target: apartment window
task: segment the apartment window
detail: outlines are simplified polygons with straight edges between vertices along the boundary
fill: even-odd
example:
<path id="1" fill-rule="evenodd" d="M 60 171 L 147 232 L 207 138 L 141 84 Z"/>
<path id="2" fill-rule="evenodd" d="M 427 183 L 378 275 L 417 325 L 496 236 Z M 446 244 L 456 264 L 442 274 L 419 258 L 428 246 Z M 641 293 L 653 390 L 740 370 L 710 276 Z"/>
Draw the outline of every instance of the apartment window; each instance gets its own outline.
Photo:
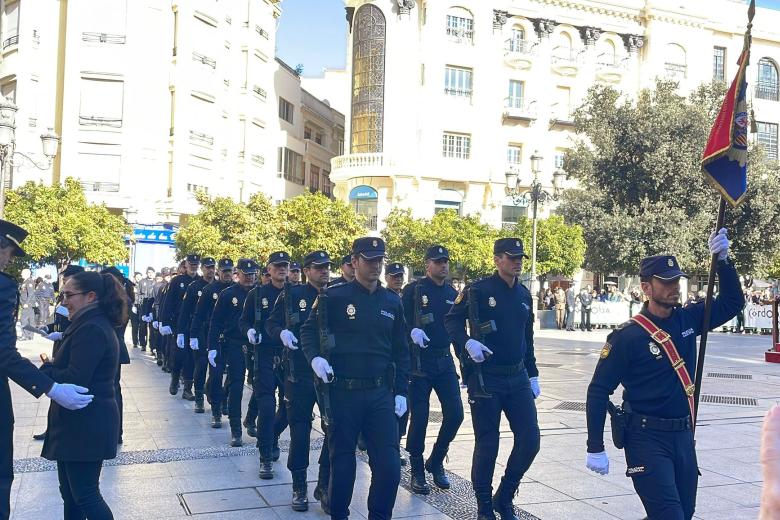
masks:
<path id="1" fill-rule="evenodd" d="M 558 86 L 556 91 L 555 118 L 560 121 L 571 121 L 571 89 L 568 87 L 562 87 Z"/>
<path id="2" fill-rule="evenodd" d="M 472 69 L 459 67 L 447 66 L 445 69 L 445 94 L 458 97 L 471 97 L 472 93 Z"/>
<path id="3" fill-rule="evenodd" d="M 510 38 L 507 42 L 507 50 L 511 52 L 525 52 L 527 49 L 527 43 L 524 29 L 516 26 L 512 28 Z"/>
<path id="4" fill-rule="evenodd" d="M 520 165 L 522 160 L 522 146 L 518 145 L 510 144 L 507 148 L 507 164 L 511 167 L 515 167 Z"/>
<path id="5" fill-rule="evenodd" d="M 312 130 L 308 127 L 304 127 L 304 139 L 306 140 L 310 140 L 312 137 Z"/>
<path id="6" fill-rule="evenodd" d="M 316 132 L 314 136 L 314 142 L 322 146 L 325 146 L 325 138 L 323 133 L 321 132 Z"/>
<path id="7" fill-rule="evenodd" d="M 458 191 L 451 189 L 441 189 L 437 194 L 434 203 L 434 214 L 447 210 L 454 210 L 458 215 L 462 215 L 462 210 L 463 196 Z"/>
<path id="8" fill-rule="evenodd" d="M 758 79 L 756 87 L 756 98 L 774 101 L 778 101 L 778 72 L 776 64 L 771 60 L 767 58 L 762 58 L 758 63 Z"/>
<path id="9" fill-rule="evenodd" d="M 125 44 L 126 38 L 127 0 L 101 0 L 89 3 L 88 16 L 82 20 L 84 30 L 82 34 L 82 41 L 89 42 L 112 44 Z"/>
<path id="10" fill-rule="evenodd" d="M 18 1 L 14 1 L 12 2 L 6 2 L 5 9 L 3 15 L 3 39 L 2 46 L 3 50 L 11 46 L 18 44 L 19 38 L 18 30 L 20 2 Z"/>
<path id="11" fill-rule="evenodd" d="M 597 60 L 597 65 L 608 66 L 613 66 L 617 65 L 617 53 L 615 45 L 611 40 L 604 40 L 600 45 L 600 49 L 602 52 L 598 55 Z"/>
<path id="12" fill-rule="evenodd" d="M 120 188 L 121 158 L 120 154 L 100 153 L 85 153 L 79 152 L 77 155 L 77 163 L 79 166 L 79 171 L 78 176 L 83 189 L 86 191 L 109 192 L 118 192 Z M 107 146 L 107 148 L 119 148 L 117 147 Z"/>
<path id="13" fill-rule="evenodd" d="M 339 138 L 338 141 L 338 155 L 344 155 L 345 147 L 345 141 L 343 138 Z"/>
<path id="14" fill-rule="evenodd" d="M 187 183 L 186 188 L 188 192 L 192 193 L 196 193 L 200 192 L 201 193 L 208 194 L 209 191 L 208 187 L 200 185 L 195 184 Z"/>
<path id="15" fill-rule="evenodd" d="M 527 206 L 518 206 L 511 203 L 509 204 L 505 203 L 502 207 L 502 227 L 505 229 L 514 227 L 517 223 L 519 219 L 528 215 L 528 210 Z"/>
<path id="16" fill-rule="evenodd" d="M 554 166 L 556 170 L 563 170 L 565 152 L 563 151 L 556 151 L 554 158 Z"/>
<path id="17" fill-rule="evenodd" d="M 284 120 L 293 125 L 294 115 L 294 108 L 293 104 L 283 98 L 279 97 L 279 117 Z"/>
<path id="18" fill-rule="evenodd" d="M 685 79 L 687 75 L 687 58 L 685 49 L 677 43 L 667 44 L 666 53 L 665 71 L 668 78 L 678 80 Z"/>
<path id="19" fill-rule="evenodd" d="M 280 147 L 278 150 L 278 171 L 283 174 L 284 178 L 289 181 L 303 186 L 305 182 L 303 168 L 303 156 L 285 147 Z"/>
<path id="20" fill-rule="evenodd" d="M 715 46 L 713 50 L 713 80 L 723 82 L 725 81 L 725 65 L 726 49 L 723 47 L 719 47 Z"/>
<path id="21" fill-rule="evenodd" d="M 248 70 L 249 64 L 248 53 L 248 49 L 242 49 L 243 74 L 242 89 L 246 90 L 248 83 Z"/>
<path id="22" fill-rule="evenodd" d="M 310 165 L 309 187 L 311 191 L 318 191 L 320 186 L 320 168 L 314 165 Z"/>
<path id="23" fill-rule="evenodd" d="M 518 109 L 523 107 L 524 88 L 524 82 L 517 80 L 510 80 L 509 82 L 508 95 L 506 103 L 506 108 L 518 108 Z"/>
<path id="24" fill-rule="evenodd" d="M 330 172 L 323 170 L 321 173 L 322 178 L 321 179 L 321 192 L 325 195 L 329 197 L 332 195 L 331 186 L 330 182 L 329 177 Z"/>
<path id="25" fill-rule="evenodd" d="M 778 162 L 778 124 L 762 122 L 757 122 L 758 134 L 758 142 L 764 149 L 766 161 Z"/>
<path id="26" fill-rule="evenodd" d="M 457 41 L 464 41 L 473 42 L 474 30 L 474 23 L 473 16 L 468 10 L 461 8 L 452 8 L 446 18 L 446 34 Z"/>
<path id="27" fill-rule="evenodd" d="M 350 191 L 349 198 L 351 205 L 356 214 L 361 215 L 365 218 L 366 228 L 370 230 L 376 230 L 378 222 L 378 193 L 373 187 L 362 185 L 354 188 Z"/>
<path id="28" fill-rule="evenodd" d="M 564 63 L 573 62 L 575 59 L 575 55 L 573 49 L 572 38 L 567 32 L 561 32 L 557 38 L 556 45 L 552 51 L 552 59 L 553 63 Z"/>
<path id="29" fill-rule="evenodd" d="M 16 79 L 3 83 L 0 87 L 0 94 L 6 99 L 12 102 L 16 103 L 16 91 L 17 83 Z"/>
<path id="30" fill-rule="evenodd" d="M 446 131 L 443 136 L 443 156 L 448 158 L 465 159 L 470 159 L 471 136 L 467 134 L 446 133 Z"/>
<path id="31" fill-rule="evenodd" d="M 79 124 L 87 126 L 98 126 L 118 128 L 122 128 L 124 81 L 120 79 L 94 78 L 82 77 L 80 95 Z"/>

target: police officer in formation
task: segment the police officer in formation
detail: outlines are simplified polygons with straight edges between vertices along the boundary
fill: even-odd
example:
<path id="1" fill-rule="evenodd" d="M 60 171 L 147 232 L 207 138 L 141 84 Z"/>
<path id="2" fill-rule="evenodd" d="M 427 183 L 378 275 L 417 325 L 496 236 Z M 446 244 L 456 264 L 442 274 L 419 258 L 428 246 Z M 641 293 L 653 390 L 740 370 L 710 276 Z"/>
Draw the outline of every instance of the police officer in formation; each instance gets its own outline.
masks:
<path id="1" fill-rule="evenodd" d="M 160 332 L 160 319 L 162 304 L 163 304 L 169 287 L 169 283 L 176 271 L 172 273 L 170 268 L 162 268 L 163 281 L 156 285 L 156 291 L 152 303 L 152 313 L 153 317 L 152 326 L 155 331 L 154 338 L 154 344 L 158 367 L 159 365 L 164 372 L 169 372 L 167 351 L 166 346 L 166 337 Z"/>
<path id="2" fill-rule="evenodd" d="M 330 286 L 338 285 L 344 283 L 351 282 L 355 277 L 355 272 L 354 268 L 352 264 L 352 255 L 347 253 L 342 259 L 340 266 L 341 275 L 330 282 Z"/>
<path id="3" fill-rule="evenodd" d="M 458 379 L 450 348 L 450 339 L 443 320 L 457 298 L 457 292 L 447 281 L 449 274 L 449 253 L 443 246 L 435 245 L 427 249 L 425 256 L 426 276 L 418 281 L 413 281 L 404 288 L 402 300 L 412 349 L 412 366 L 409 393 L 410 421 L 405 450 L 410 454 L 412 492 L 427 495 L 431 490 L 425 478 L 425 470 L 431 473 L 435 485 L 441 489 L 450 489 L 450 484 L 443 466 L 443 462 L 464 418 Z M 423 455 L 429 417 L 430 391 L 435 391 L 442 408 L 443 421 L 428 460 L 423 465 Z"/>
<path id="4" fill-rule="evenodd" d="M 140 315 L 138 337 L 140 349 L 146 352 L 151 325 L 151 310 L 149 302 L 153 297 L 155 283 L 156 273 L 153 267 L 148 267 L 146 271 L 146 277 L 139 281 L 136 292 L 139 298 L 138 311 Z"/>
<path id="5" fill-rule="evenodd" d="M 496 272 L 491 276 L 475 281 L 464 288 L 445 318 L 445 326 L 453 343 L 459 350 L 467 385 L 475 439 L 471 478 L 477 501 L 479 520 L 495 520 L 494 511 L 499 513 L 502 520 L 516 520 L 512 500 L 523 477 L 540 449 L 540 436 L 534 399 L 540 395 L 538 372 L 534 355 L 532 298 L 528 289 L 519 282 L 524 254 L 522 241 L 516 237 L 496 240 L 493 250 Z M 506 417 L 513 434 L 513 444 L 499 488 L 491 498 L 493 476 L 499 447 L 499 429 L 502 411 Z"/>
<path id="6" fill-rule="evenodd" d="M 230 258 L 221 258 L 218 263 L 217 267 L 219 271 L 218 277 L 202 288 L 191 322 L 189 333 L 189 346 L 194 354 L 194 368 L 193 379 L 195 402 L 194 413 L 205 413 L 204 402 L 207 368 L 211 367 L 209 373 L 220 380 L 213 384 L 222 388 L 221 375 L 214 375 L 215 364 L 209 366 L 208 359 L 207 340 L 211 318 L 215 304 L 221 292 L 232 284 L 233 262 Z M 221 408 L 217 406 L 212 406 L 212 427 L 221 428 Z"/>
<path id="7" fill-rule="evenodd" d="M 294 261 L 290 263 L 288 274 L 288 281 L 294 285 L 301 284 L 302 278 L 301 264 Z"/>
<path id="8" fill-rule="evenodd" d="M 198 301 L 202 294 L 204 287 L 213 282 L 215 277 L 216 261 L 211 257 L 205 257 L 201 261 L 202 276 L 194 280 L 187 286 L 180 306 L 176 329 L 176 345 L 178 355 L 183 358 L 182 375 L 183 386 L 182 399 L 194 401 L 196 397 L 193 393 L 195 362 L 199 359 L 205 371 L 206 358 L 199 352 L 197 341 L 193 349 L 190 333 L 192 320 Z M 201 392 L 201 409 L 202 407 L 202 390 Z"/>
<path id="9" fill-rule="evenodd" d="M 599 474 L 609 473 L 609 460 L 604 448 L 603 431 L 607 410 L 613 417 L 613 439 L 618 447 L 625 447 L 627 472 L 650 520 L 686 520 L 692 518 L 695 508 L 698 472 L 694 442 L 694 372 L 696 365 L 696 338 L 703 330 L 704 302 L 680 307 L 680 278 L 685 276 L 674 256 L 654 256 L 643 259 L 640 265 L 641 288 L 648 300 L 639 313 L 608 336 L 587 392 L 587 426 L 588 432 L 586 466 Z M 725 228 L 709 237 L 710 254 L 717 255 L 717 271 L 720 284 L 719 296 L 713 301 L 710 328 L 714 329 L 733 318 L 745 306 L 739 279 L 729 255 L 729 242 Z M 609 397 L 619 384 L 624 388 L 622 410 L 610 406 Z"/>
<path id="10" fill-rule="evenodd" d="M 385 245 L 381 238 L 365 237 L 353 241 L 352 260 L 356 277 L 352 282 L 333 286 L 319 296 L 312 312 L 300 330 L 301 347 L 323 389 L 323 396 L 329 403 L 328 441 L 331 470 L 328 497 L 331 519 L 348 518 L 355 478 L 356 462 L 355 452 L 358 435 L 361 431 L 365 434 L 372 477 L 368 500 L 369 518 L 391 519 L 400 477 L 398 420 L 407 410 L 406 398 L 409 376 L 409 350 L 406 340 L 407 332 L 400 297 L 379 284 L 385 252 Z M 332 337 L 332 349 L 329 340 L 320 341 L 322 337 Z"/>
<path id="11" fill-rule="evenodd" d="M 274 304 L 273 310 L 265 323 L 266 337 L 272 341 L 282 343 L 285 348 L 285 372 L 284 391 L 290 431 L 290 442 L 287 466 L 292 475 L 293 483 L 292 509 L 296 511 L 308 511 L 307 469 L 309 464 L 310 438 L 316 394 L 313 379 L 314 375 L 299 344 L 301 326 L 308 319 L 314 303 L 321 290 L 327 286 L 330 274 L 331 261 L 327 252 L 320 250 L 308 253 L 304 259 L 303 268 L 308 283 L 301 285 L 286 285 Z M 325 442 L 320 453 L 318 482 L 314 494 L 315 499 L 320 500 L 324 511 L 329 512 L 327 492 L 330 475 L 330 463 L 327 442 Z"/>
<path id="12" fill-rule="evenodd" d="M 253 399 L 256 403 L 257 435 L 260 462 L 259 479 L 273 479 L 273 463 L 280 457 L 278 439 L 287 426 L 286 408 L 284 404 L 284 391 L 283 376 L 280 371 L 283 345 L 279 337 L 273 337 L 264 333 L 266 323 L 283 288 L 287 278 L 290 256 L 286 251 L 277 251 L 270 254 L 266 267 L 271 277 L 270 283 L 253 288 L 247 296 L 240 322 L 240 326 L 254 351 L 254 370 Z M 278 404 L 276 397 L 277 390 L 279 395 Z M 246 420 L 251 423 L 251 415 Z"/>

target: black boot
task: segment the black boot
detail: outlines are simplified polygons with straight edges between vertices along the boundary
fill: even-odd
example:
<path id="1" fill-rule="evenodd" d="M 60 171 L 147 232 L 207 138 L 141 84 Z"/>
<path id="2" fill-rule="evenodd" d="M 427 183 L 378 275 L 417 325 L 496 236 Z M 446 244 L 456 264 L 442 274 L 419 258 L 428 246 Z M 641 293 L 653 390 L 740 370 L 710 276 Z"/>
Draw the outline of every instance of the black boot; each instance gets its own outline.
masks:
<path id="1" fill-rule="evenodd" d="M 192 392 L 193 380 L 184 380 L 183 384 L 183 388 L 182 399 L 190 401 L 194 401 L 195 397 Z"/>
<path id="2" fill-rule="evenodd" d="M 493 509 L 493 502 L 491 496 L 490 490 L 482 492 L 476 492 L 476 497 L 478 512 L 477 520 L 497 520 Z"/>
<path id="3" fill-rule="evenodd" d="M 226 398 L 222 403 L 221 406 L 221 414 L 227 416 L 228 414 L 228 403 Z"/>
<path id="4" fill-rule="evenodd" d="M 410 485 L 413 493 L 426 495 L 431 492 L 431 488 L 426 482 L 423 459 L 422 456 L 410 456 L 409 460 L 411 468 L 410 469 Z"/>
<path id="5" fill-rule="evenodd" d="M 441 489 L 450 489 L 451 485 L 446 475 L 443 465 L 443 460 L 447 452 L 437 449 L 435 446 L 432 452 L 425 464 L 425 469 L 432 474 L 434 484 Z"/>
<path id="6" fill-rule="evenodd" d="M 314 498 L 320 502 L 320 506 L 323 511 L 326 515 L 330 515 L 330 510 L 328 492 L 328 482 L 318 481 L 317 486 L 314 491 Z"/>
<path id="7" fill-rule="evenodd" d="M 239 447 L 243 445 L 242 438 L 242 431 L 240 419 L 236 419 L 230 418 L 231 437 L 230 446 L 233 447 Z"/>
<path id="8" fill-rule="evenodd" d="M 217 414 L 218 415 L 212 415 L 211 423 L 211 427 L 215 429 L 218 429 L 222 427 L 221 415 Z"/>
<path id="9" fill-rule="evenodd" d="M 278 461 L 280 457 L 279 438 L 275 436 L 274 440 L 271 453 L 271 458 L 274 462 Z"/>
<path id="10" fill-rule="evenodd" d="M 200 414 L 204 413 L 205 412 L 203 395 L 199 396 L 195 396 L 195 401 L 194 412 Z"/>
<path id="11" fill-rule="evenodd" d="M 307 480 L 307 474 L 306 470 L 298 470 L 293 472 L 292 471 L 293 487 L 293 494 L 291 507 L 295 511 L 301 512 L 308 511 Z"/>
<path id="12" fill-rule="evenodd" d="M 179 387 L 179 376 L 174 373 L 171 377 L 171 381 L 169 387 L 169 392 L 171 395 L 175 395 L 178 393 Z"/>
<path id="13" fill-rule="evenodd" d="M 248 417 L 243 421 L 243 425 L 246 429 L 247 435 L 251 437 L 256 438 L 257 436 L 256 426 L 255 421 L 250 421 Z"/>
<path id="14" fill-rule="evenodd" d="M 260 452 L 260 465 L 258 477 L 264 480 L 269 480 L 273 479 L 274 475 L 273 462 L 271 461 L 271 457 L 270 450 L 265 450 Z"/>
<path id="15" fill-rule="evenodd" d="M 493 508 L 495 512 L 499 513 L 501 520 L 519 520 L 515 513 L 513 503 L 513 499 L 517 491 L 519 484 L 507 481 L 506 478 L 502 478 L 498 489 L 493 497 Z"/>

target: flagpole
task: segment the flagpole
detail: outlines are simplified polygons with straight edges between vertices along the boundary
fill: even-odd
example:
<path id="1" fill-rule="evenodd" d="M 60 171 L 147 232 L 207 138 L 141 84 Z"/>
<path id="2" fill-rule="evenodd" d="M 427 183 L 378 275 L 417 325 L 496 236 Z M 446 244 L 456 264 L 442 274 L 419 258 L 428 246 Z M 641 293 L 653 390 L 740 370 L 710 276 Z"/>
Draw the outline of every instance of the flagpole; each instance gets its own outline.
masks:
<path id="1" fill-rule="evenodd" d="M 701 332 L 694 386 L 694 415 L 698 418 L 698 408 L 703 374 L 707 340 L 710 327 L 713 296 L 718 258 L 718 254 L 712 254 L 705 301 L 704 315 L 702 322 L 702 332 Z M 723 228 L 725 221 L 726 199 L 721 196 L 719 206 L 717 220 L 715 228 L 716 233 Z"/>

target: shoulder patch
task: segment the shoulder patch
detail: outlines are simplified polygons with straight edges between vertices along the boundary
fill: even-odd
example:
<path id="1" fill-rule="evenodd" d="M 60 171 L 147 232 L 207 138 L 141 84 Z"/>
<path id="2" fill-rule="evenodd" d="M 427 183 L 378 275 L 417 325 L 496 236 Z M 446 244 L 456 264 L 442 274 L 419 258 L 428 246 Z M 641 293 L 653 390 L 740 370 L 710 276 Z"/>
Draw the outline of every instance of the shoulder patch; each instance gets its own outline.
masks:
<path id="1" fill-rule="evenodd" d="M 455 306 L 456 305 L 460 304 L 464 297 L 465 291 L 460 291 L 454 301 Z"/>
<path id="2" fill-rule="evenodd" d="M 609 356 L 612 346 L 608 341 L 602 348 L 600 354 L 600 359 L 605 359 Z"/>

